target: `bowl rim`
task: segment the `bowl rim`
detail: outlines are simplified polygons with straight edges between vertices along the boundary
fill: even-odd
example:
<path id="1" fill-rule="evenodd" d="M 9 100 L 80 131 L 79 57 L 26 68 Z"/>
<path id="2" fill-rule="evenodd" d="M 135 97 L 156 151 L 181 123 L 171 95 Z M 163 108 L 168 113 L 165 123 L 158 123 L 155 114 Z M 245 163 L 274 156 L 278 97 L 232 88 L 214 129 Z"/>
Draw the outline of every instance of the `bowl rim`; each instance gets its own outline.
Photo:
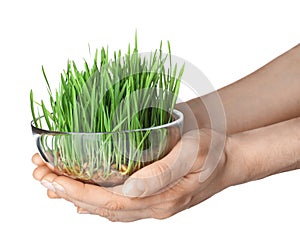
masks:
<path id="1" fill-rule="evenodd" d="M 157 126 L 146 128 L 137 129 L 131 130 L 120 130 L 112 132 L 70 132 L 52 131 L 36 127 L 34 124 L 34 120 L 31 121 L 31 124 L 32 132 L 36 134 L 41 134 L 56 135 L 60 134 L 77 135 L 98 135 L 105 134 L 124 133 L 128 133 L 144 131 L 153 130 L 164 128 L 167 128 L 182 123 L 183 126 L 184 114 L 178 110 L 174 109 L 172 115 L 175 115 L 177 118 L 173 121 L 172 122 Z M 41 116 L 37 118 L 37 120 L 45 117 Z"/>

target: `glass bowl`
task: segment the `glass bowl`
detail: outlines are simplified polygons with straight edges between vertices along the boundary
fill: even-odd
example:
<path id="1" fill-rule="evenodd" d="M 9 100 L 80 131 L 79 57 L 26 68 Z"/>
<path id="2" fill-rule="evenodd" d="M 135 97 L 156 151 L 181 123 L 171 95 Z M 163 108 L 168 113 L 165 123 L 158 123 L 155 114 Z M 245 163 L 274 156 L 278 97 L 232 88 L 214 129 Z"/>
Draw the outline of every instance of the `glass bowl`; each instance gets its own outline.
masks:
<path id="1" fill-rule="evenodd" d="M 160 159 L 168 153 L 180 139 L 182 134 L 183 120 L 183 114 L 177 110 L 173 110 L 173 122 L 163 125 L 149 128 L 133 130 L 102 133 L 55 132 L 42 129 L 35 127 L 33 120 L 31 123 L 32 132 L 39 152 L 44 161 L 49 163 L 54 166 L 54 171 L 58 174 L 63 175 L 88 183 L 109 187 L 121 184 L 132 174 L 138 170 L 151 163 Z"/>

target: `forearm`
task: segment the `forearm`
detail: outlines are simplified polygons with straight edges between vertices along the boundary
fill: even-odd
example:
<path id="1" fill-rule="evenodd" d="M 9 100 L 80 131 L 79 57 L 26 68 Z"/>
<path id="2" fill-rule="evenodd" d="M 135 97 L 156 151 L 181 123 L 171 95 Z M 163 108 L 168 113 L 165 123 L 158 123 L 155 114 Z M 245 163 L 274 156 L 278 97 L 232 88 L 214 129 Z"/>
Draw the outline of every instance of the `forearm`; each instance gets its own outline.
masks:
<path id="1" fill-rule="evenodd" d="M 226 148 L 227 159 L 226 163 L 228 167 L 229 173 L 232 176 L 234 184 L 237 184 L 259 179 L 278 173 L 300 168 L 300 118 L 296 118 L 287 121 L 256 129 L 236 134 L 229 136 Z"/>
<path id="2" fill-rule="evenodd" d="M 227 133 L 229 134 L 252 129 L 268 125 L 293 118 L 300 116 L 300 44 L 261 68 L 244 78 L 217 91 L 199 98 L 193 99 L 187 102 L 188 106 L 196 117 L 199 127 L 210 127 L 210 118 L 207 109 L 209 105 L 216 104 L 214 98 L 217 93 L 220 97 L 221 101 L 223 105 L 227 124 Z M 191 122 L 188 115 L 185 124 L 187 130 L 194 129 L 196 126 L 191 126 Z"/>

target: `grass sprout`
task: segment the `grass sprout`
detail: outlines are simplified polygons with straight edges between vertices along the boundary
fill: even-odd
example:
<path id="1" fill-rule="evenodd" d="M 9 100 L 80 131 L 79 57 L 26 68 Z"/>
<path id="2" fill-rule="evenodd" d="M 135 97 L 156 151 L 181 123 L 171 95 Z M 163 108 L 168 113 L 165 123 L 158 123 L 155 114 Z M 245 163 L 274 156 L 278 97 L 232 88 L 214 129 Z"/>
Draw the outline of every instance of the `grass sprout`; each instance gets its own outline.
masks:
<path id="1" fill-rule="evenodd" d="M 39 101 L 34 100 L 33 90 L 30 91 L 30 105 L 34 127 L 60 133 L 55 135 L 45 135 L 40 137 L 41 149 L 52 156 L 54 164 L 62 171 L 71 175 L 87 180 L 95 177 L 95 173 L 105 179 L 112 175 L 115 170 L 125 175 L 129 175 L 149 163 L 158 159 L 162 156 L 168 134 L 166 129 L 151 129 L 171 122 L 174 108 L 179 91 L 181 79 L 184 71 L 184 66 L 178 68 L 177 64 L 172 65 L 170 43 L 168 42 L 168 51 L 165 55 L 162 51 L 162 41 L 159 48 L 146 56 L 138 52 L 137 33 L 136 35 L 133 49 L 128 45 L 127 53 L 123 56 L 120 50 L 113 52 L 111 60 L 109 57 L 108 48 L 96 49 L 91 66 L 84 59 L 83 70 L 79 70 L 74 61 L 68 61 L 66 69 L 61 73 L 59 87 L 53 92 L 43 66 L 42 71 L 44 77 L 49 98 L 47 104 L 43 100 Z"/>

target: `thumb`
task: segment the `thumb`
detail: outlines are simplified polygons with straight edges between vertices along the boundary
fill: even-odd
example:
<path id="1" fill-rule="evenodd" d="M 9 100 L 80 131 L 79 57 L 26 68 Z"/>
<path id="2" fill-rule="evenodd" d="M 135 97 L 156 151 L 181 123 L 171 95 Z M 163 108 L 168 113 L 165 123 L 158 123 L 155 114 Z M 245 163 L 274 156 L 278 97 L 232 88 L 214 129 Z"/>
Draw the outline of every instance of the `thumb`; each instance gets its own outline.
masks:
<path id="1" fill-rule="evenodd" d="M 138 171 L 131 176 L 127 180 L 124 184 L 122 190 L 123 194 L 130 197 L 144 197 L 149 196 L 158 192 L 177 181 L 188 173 L 192 167 L 197 157 L 200 142 L 199 141 L 200 136 L 187 133 L 182 138 L 175 146 L 169 154 L 160 160 L 153 163 Z"/>

